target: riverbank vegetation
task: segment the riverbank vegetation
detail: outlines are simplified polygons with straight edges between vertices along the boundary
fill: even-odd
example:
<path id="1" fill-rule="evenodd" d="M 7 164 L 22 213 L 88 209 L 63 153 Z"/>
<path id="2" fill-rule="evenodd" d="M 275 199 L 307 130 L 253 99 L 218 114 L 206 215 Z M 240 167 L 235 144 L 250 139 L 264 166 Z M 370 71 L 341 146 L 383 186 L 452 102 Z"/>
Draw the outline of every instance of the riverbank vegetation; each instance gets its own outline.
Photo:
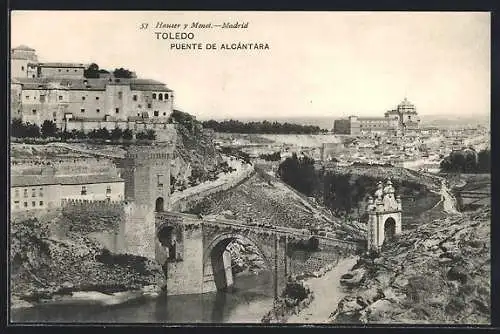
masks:
<path id="1" fill-rule="evenodd" d="M 451 152 L 448 156 L 443 159 L 440 165 L 441 172 L 446 173 L 491 173 L 491 154 L 489 149 L 482 150 L 477 152 L 473 149 L 466 149 L 468 150 L 455 151 Z"/>

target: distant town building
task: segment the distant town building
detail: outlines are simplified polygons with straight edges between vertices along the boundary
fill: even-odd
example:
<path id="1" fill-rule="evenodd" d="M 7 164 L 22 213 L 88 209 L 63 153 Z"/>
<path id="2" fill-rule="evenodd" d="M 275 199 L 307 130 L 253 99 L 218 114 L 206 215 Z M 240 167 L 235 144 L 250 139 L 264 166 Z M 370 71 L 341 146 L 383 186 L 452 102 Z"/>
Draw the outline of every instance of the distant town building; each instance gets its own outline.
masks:
<path id="1" fill-rule="evenodd" d="M 334 133 L 339 134 L 357 135 L 367 133 L 389 133 L 393 134 L 410 133 L 418 131 L 420 120 L 416 110 L 416 107 L 405 98 L 395 109 L 385 112 L 384 117 L 365 117 L 351 116 L 346 119 L 335 120 L 334 125 Z"/>
<path id="2" fill-rule="evenodd" d="M 320 150 L 320 158 L 323 162 L 335 160 L 337 159 L 338 155 L 344 151 L 344 144 L 341 142 L 337 142 L 335 143 L 323 143 Z"/>
<path id="3" fill-rule="evenodd" d="M 58 127 L 63 129 L 69 125 L 69 129 L 79 129 L 86 130 L 93 128 L 101 128 L 101 121 L 117 123 L 112 127 L 132 127 L 136 122 L 157 123 L 165 123 L 173 110 L 174 94 L 164 83 L 148 79 L 128 78 L 115 78 L 110 73 L 98 78 L 87 78 L 83 75 L 87 65 L 74 63 L 39 63 L 35 50 L 23 45 L 11 50 L 11 117 L 40 125 L 46 120 L 54 121 Z"/>

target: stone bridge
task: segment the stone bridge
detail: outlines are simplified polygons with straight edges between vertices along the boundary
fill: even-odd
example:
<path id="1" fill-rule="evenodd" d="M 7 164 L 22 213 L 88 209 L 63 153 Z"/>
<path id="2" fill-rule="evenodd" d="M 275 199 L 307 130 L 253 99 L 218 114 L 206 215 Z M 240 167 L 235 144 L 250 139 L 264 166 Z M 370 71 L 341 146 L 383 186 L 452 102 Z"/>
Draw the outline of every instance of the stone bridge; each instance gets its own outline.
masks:
<path id="1" fill-rule="evenodd" d="M 170 212 L 157 212 L 155 216 L 156 242 L 155 248 L 156 260 L 163 265 L 166 275 L 166 290 L 168 295 L 191 294 L 196 294 L 225 289 L 233 284 L 230 253 L 225 248 L 236 239 L 242 239 L 256 248 L 264 260 L 266 267 L 272 272 L 275 298 L 283 288 L 287 278 L 291 274 L 290 270 L 289 243 L 293 240 L 309 239 L 311 236 L 302 230 L 282 227 L 268 227 L 252 225 L 240 221 L 217 218 L 201 218 L 195 215 Z M 325 247 L 340 249 L 354 252 L 361 246 L 357 243 L 327 238 L 322 238 L 320 242 L 320 248 Z"/>

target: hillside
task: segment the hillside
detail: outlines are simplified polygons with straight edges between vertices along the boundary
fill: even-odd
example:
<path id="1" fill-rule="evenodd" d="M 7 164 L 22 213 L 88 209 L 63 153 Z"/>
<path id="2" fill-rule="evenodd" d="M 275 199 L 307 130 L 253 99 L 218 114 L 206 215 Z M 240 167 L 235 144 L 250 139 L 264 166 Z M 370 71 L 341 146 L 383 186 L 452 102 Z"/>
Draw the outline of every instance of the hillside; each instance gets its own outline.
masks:
<path id="1" fill-rule="evenodd" d="M 416 230 L 404 231 L 400 238 L 383 249 L 377 258 L 361 258 L 354 267 L 351 275 L 358 274 L 361 279 L 345 288 L 350 292 L 338 305 L 338 309 L 331 315 L 332 323 L 406 323 L 451 324 L 488 324 L 491 320 L 490 280 L 491 270 L 490 228 L 491 210 L 488 206 L 477 211 L 448 217 L 421 224 Z"/>
<path id="2" fill-rule="evenodd" d="M 204 215 L 219 214 L 228 210 L 234 215 L 235 219 L 244 220 L 250 220 L 262 223 L 268 223 L 272 225 L 283 226 L 295 228 L 304 228 L 307 224 L 311 225 L 315 225 L 319 222 L 325 224 L 334 224 L 334 217 L 326 217 L 321 209 L 314 203 L 305 200 L 300 196 L 280 182 L 274 182 L 266 180 L 263 176 L 256 174 L 243 183 L 228 191 L 221 193 L 217 193 L 207 197 L 190 210 L 191 213 L 200 213 Z"/>

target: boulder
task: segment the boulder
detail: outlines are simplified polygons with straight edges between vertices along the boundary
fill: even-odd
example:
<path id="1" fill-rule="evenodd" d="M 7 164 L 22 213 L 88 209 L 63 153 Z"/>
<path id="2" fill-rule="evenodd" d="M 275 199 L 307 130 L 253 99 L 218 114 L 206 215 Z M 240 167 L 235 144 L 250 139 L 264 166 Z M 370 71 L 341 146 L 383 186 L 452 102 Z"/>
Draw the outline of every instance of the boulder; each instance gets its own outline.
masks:
<path id="1" fill-rule="evenodd" d="M 386 299 L 379 299 L 370 305 L 360 312 L 359 320 L 363 323 L 387 321 L 387 314 L 393 313 L 394 305 L 392 302 Z"/>
<path id="2" fill-rule="evenodd" d="M 457 265 L 448 270 L 447 277 L 450 280 L 454 281 L 458 281 L 464 284 L 467 282 L 467 271 L 463 266 Z"/>
<path id="3" fill-rule="evenodd" d="M 364 279 L 366 274 L 366 270 L 362 268 L 358 269 L 356 269 L 349 272 L 345 274 L 341 277 L 340 283 L 343 285 L 351 287 L 358 286 L 361 284 Z"/>

